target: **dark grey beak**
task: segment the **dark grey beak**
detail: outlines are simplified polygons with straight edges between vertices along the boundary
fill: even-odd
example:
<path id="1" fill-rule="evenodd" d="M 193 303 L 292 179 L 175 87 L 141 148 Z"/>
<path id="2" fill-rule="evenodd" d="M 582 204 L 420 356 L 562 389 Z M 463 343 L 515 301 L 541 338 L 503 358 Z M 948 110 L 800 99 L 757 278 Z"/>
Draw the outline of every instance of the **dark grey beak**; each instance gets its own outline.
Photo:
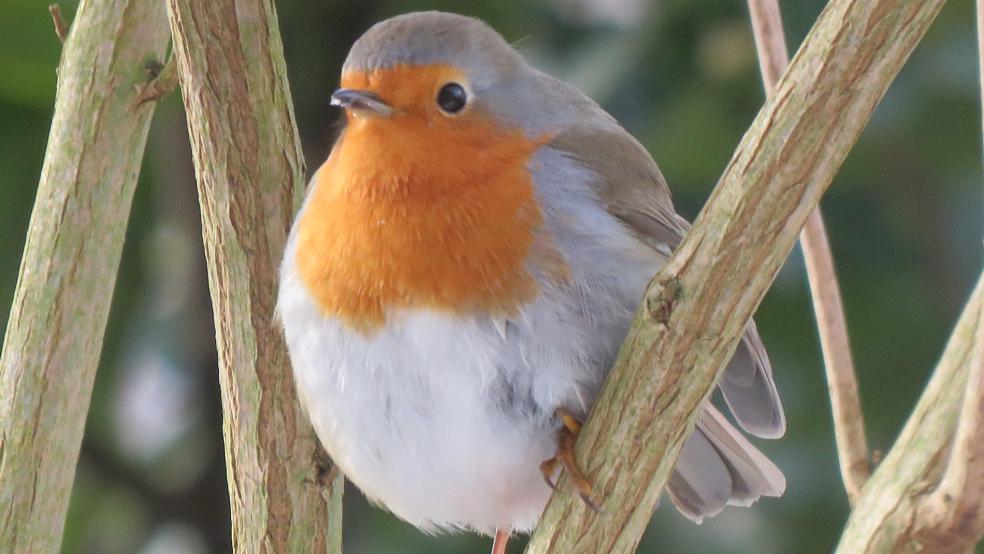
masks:
<path id="1" fill-rule="evenodd" d="M 392 115 L 394 110 L 374 93 L 366 90 L 348 89 L 339 89 L 332 94 L 331 99 L 331 105 L 340 107 L 358 112 L 365 113 L 382 117 L 388 117 Z"/>

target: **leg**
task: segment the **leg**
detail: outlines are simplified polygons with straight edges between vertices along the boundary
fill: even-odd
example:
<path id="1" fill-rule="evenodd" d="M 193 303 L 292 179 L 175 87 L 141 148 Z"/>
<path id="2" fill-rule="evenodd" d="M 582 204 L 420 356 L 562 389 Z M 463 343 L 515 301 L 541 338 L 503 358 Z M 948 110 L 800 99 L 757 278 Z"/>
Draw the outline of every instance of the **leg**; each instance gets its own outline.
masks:
<path id="1" fill-rule="evenodd" d="M 600 508 L 592 499 L 592 486 L 579 467 L 574 456 L 574 450 L 578 434 L 581 429 L 581 423 L 569 413 L 562 409 L 558 409 L 554 415 L 562 421 L 563 425 L 558 434 L 558 448 L 554 457 L 541 463 L 540 470 L 546 482 L 552 489 L 557 490 L 552 477 L 558 465 L 562 466 L 567 472 L 578 491 L 581 498 L 593 511 L 600 512 Z"/>
<path id="2" fill-rule="evenodd" d="M 509 530 L 504 530 L 498 529 L 494 537 L 492 550 L 492 554 L 506 554 L 506 548 L 510 534 Z"/>

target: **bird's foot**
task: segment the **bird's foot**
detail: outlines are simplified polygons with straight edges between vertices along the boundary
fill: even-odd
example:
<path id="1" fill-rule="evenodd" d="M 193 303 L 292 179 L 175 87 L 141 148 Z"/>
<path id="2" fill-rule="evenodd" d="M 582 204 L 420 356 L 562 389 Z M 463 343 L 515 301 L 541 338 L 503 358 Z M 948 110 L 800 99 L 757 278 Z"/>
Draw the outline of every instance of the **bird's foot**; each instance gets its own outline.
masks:
<path id="1" fill-rule="evenodd" d="M 578 491 L 581 498 L 587 506 L 596 512 L 601 512 L 600 507 L 592 500 L 593 490 L 591 484 L 579 467 L 574 456 L 574 448 L 581 429 L 582 423 L 563 409 L 558 409 L 554 414 L 563 424 L 558 434 L 558 446 L 554 457 L 545 461 L 540 464 L 540 470 L 546 482 L 553 490 L 557 490 L 553 480 L 553 476 L 559 466 L 564 467 Z"/>

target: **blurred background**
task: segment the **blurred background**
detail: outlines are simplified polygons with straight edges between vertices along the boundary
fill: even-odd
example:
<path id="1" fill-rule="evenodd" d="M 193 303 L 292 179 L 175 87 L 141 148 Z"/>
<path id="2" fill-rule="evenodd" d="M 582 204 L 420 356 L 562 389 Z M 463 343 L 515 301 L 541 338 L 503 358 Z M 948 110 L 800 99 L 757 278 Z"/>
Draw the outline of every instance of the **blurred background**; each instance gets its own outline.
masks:
<path id="1" fill-rule="evenodd" d="M 62 547 L 65 552 L 220 553 L 231 551 L 215 351 L 192 164 L 179 94 L 172 94 L 157 110 L 133 210 Z M 883 101 L 823 202 L 843 289 L 871 446 L 886 452 L 918 396 L 981 267 L 982 195 L 981 147 L 973 2 L 950 1 Z M 679 211 L 693 219 L 764 99 L 745 4 L 739 0 L 472 0 L 466 4 L 451 1 L 367 0 L 348 2 L 281 0 L 277 4 L 296 112 L 310 173 L 327 156 L 339 116 L 327 104 L 349 45 L 374 22 L 395 14 L 422 9 L 463 10 L 488 21 L 540 68 L 577 85 L 600 102 L 651 150 L 671 185 Z M 823 371 L 800 253 L 796 249 L 761 306 L 756 320 L 770 352 L 788 415 L 788 432 L 782 440 L 756 442 L 787 473 L 788 491 L 782 499 L 766 499 L 751 509 L 733 508 L 697 527 L 663 502 L 639 552 L 830 552 L 849 511 L 838 473 Z M 43 1 L 5 0 L 0 28 L 0 315 L 9 309 L 52 112 L 60 47 Z M 347 553 L 484 552 L 489 541 L 470 535 L 428 537 L 367 503 L 356 490 L 346 491 L 345 540 Z M 782 1 L 789 48 L 794 51 L 826 3 L 821 0 Z M 70 21 L 77 2 L 64 1 L 62 9 Z"/>

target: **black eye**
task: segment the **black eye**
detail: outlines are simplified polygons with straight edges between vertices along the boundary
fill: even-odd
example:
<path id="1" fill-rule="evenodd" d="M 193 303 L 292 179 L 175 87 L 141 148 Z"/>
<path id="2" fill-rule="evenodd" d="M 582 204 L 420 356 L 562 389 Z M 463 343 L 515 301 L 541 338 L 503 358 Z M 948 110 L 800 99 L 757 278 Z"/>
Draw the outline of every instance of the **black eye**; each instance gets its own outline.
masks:
<path id="1" fill-rule="evenodd" d="M 445 85 L 440 89 L 437 98 L 437 102 L 443 111 L 450 113 L 455 113 L 464 108 L 467 102 L 467 95 L 464 89 L 461 85 L 452 82 Z"/>

